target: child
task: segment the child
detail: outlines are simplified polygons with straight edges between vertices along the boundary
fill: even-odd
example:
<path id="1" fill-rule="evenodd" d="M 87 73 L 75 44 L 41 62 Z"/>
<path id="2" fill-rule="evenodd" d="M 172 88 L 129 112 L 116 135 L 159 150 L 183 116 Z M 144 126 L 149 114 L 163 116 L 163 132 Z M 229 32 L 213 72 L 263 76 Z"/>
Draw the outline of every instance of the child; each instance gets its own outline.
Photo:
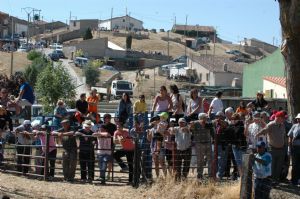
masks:
<path id="1" fill-rule="evenodd" d="M 168 117 L 168 113 L 164 112 L 163 111 L 160 115 L 159 113 L 160 118 L 155 119 L 152 123 L 153 127 L 147 131 L 147 138 L 151 143 L 151 151 L 155 167 L 156 176 L 159 177 L 159 166 L 160 164 L 162 168 L 165 176 L 166 176 L 165 156 L 164 139 L 165 132 L 167 129 L 168 125 L 167 121 Z"/>
<path id="2" fill-rule="evenodd" d="M 100 126 L 100 130 L 94 133 L 93 134 L 94 137 L 97 137 L 97 144 L 98 142 L 97 149 L 97 155 L 99 163 L 100 177 L 101 184 L 105 184 L 106 182 L 105 175 L 108 163 L 112 161 L 112 154 L 111 135 L 102 127 L 104 126 Z"/>

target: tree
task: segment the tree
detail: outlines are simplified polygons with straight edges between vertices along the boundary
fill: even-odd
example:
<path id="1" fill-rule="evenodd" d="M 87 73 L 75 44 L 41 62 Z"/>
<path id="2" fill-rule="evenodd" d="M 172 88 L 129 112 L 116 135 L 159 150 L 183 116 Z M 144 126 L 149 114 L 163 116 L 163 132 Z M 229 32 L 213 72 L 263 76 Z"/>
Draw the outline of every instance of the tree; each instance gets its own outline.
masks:
<path id="1" fill-rule="evenodd" d="M 300 112 L 300 94 L 299 90 L 300 70 L 300 58 L 299 54 L 300 50 L 300 0 L 278 0 L 280 8 L 280 20 L 282 28 L 282 38 L 284 42 L 281 47 L 281 51 L 285 59 L 286 73 L 287 85 L 287 89 L 288 107 L 289 111 L 293 117 Z"/>
<path id="2" fill-rule="evenodd" d="M 126 49 L 131 49 L 132 43 L 132 35 L 128 35 L 126 38 Z"/>
<path id="3" fill-rule="evenodd" d="M 84 40 L 92 39 L 93 37 L 92 32 L 90 28 L 87 28 L 87 30 L 85 32 L 83 39 Z"/>
<path id="4" fill-rule="evenodd" d="M 44 107 L 44 112 L 48 113 L 52 112 L 54 107 L 56 103 L 59 99 L 63 99 L 65 102 L 69 102 L 74 100 L 75 96 L 75 87 L 72 81 L 72 79 L 68 72 L 60 65 L 54 67 L 50 65 L 48 65 L 38 76 L 36 84 L 35 89 L 37 96 L 38 99 L 40 100 Z"/>
<path id="5" fill-rule="evenodd" d="M 39 56 L 41 57 L 36 57 L 33 61 L 31 65 L 27 66 L 26 70 L 25 68 L 24 76 L 25 78 L 29 83 L 31 85 L 34 87 L 35 86 L 38 75 L 44 70 L 49 63 L 45 57 Z"/>
<path id="6" fill-rule="evenodd" d="M 27 59 L 32 61 L 38 58 L 42 57 L 42 53 L 34 50 L 30 51 L 27 55 Z"/>
<path id="7" fill-rule="evenodd" d="M 94 86 L 99 80 L 99 78 L 100 74 L 99 76 L 98 66 L 94 66 L 92 61 L 85 67 L 84 72 L 84 73 L 86 77 L 86 83 L 90 86 Z"/>

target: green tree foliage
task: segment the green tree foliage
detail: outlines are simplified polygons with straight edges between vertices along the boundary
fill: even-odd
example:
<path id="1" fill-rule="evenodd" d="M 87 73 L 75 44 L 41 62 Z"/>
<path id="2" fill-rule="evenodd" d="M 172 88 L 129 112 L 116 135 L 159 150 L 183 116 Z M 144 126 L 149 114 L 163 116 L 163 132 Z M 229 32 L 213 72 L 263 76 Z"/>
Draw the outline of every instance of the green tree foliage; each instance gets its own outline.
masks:
<path id="1" fill-rule="evenodd" d="M 94 86 L 99 80 L 100 74 L 99 76 L 98 66 L 94 66 L 93 62 L 91 62 L 85 67 L 84 72 L 84 73 L 86 77 L 86 83 L 90 86 Z"/>
<path id="2" fill-rule="evenodd" d="M 94 38 L 93 37 L 92 32 L 90 28 L 88 28 L 85 32 L 84 37 L 83 35 L 83 40 L 86 40 Z"/>
<path id="3" fill-rule="evenodd" d="M 131 49 L 132 43 L 132 35 L 128 35 L 126 38 L 126 49 Z"/>
<path id="4" fill-rule="evenodd" d="M 84 53 L 82 49 L 79 49 L 75 51 L 75 57 L 84 57 Z"/>
<path id="5" fill-rule="evenodd" d="M 27 59 L 31 61 L 35 60 L 36 59 L 42 57 L 42 53 L 34 50 L 30 51 L 27 55 Z"/>
<path id="6" fill-rule="evenodd" d="M 27 66 L 26 70 L 25 68 L 24 76 L 27 81 L 34 87 L 36 83 L 37 77 L 46 67 L 49 63 L 45 57 L 41 56 L 38 57 L 37 57 L 32 61 L 31 65 Z"/>
<path id="7" fill-rule="evenodd" d="M 38 76 L 35 88 L 36 94 L 37 92 L 37 97 L 43 105 L 44 106 L 44 110 L 47 114 L 48 113 L 52 112 L 54 108 L 56 103 L 59 99 L 63 99 L 67 103 L 74 100 L 75 96 L 75 87 L 72 81 L 72 79 L 68 72 L 60 65 L 54 67 L 50 65 L 48 65 Z"/>

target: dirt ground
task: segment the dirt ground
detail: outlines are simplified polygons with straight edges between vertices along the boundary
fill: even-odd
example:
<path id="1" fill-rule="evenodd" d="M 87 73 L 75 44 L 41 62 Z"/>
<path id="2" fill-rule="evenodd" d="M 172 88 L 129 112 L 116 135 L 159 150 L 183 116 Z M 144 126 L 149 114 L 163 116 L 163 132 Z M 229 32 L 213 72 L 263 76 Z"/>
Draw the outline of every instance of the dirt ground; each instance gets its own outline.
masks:
<path id="1" fill-rule="evenodd" d="M 137 189 L 131 187 L 126 185 L 112 184 L 103 186 L 103 185 L 80 184 L 60 182 L 46 182 L 34 179 L 28 179 L 24 177 L 20 177 L 9 174 L 0 173 L 0 195 L 4 194 L 16 199 L 23 198 L 100 198 L 125 199 L 129 198 L 144 199 L 159 199 L 163 198 L 168 199 L 172 199 L 209 198 L 237 199 L 239 196 L 239 184 L 213 186 L 215 185 L 200 185 L 195 182 L 174 183 L 172 180 L 160 180 L 150 187 L 143 186 Z"/>

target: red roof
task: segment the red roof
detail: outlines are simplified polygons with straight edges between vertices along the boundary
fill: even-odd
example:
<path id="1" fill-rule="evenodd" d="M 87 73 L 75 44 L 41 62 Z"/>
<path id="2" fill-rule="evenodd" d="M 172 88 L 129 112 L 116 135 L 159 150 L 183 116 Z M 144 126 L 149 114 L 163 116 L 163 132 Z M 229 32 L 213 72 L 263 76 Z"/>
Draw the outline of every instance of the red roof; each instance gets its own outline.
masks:
<path id="1" fill-rule="evenodd" d="M 283 87 L 286 87 L 286 78 L 284 77 L 279 77 L 269 76 L 265 76 L 267 77 L 263 77 L 263 79 L 271 82 L 275 84 L 279 85 Z"/>

